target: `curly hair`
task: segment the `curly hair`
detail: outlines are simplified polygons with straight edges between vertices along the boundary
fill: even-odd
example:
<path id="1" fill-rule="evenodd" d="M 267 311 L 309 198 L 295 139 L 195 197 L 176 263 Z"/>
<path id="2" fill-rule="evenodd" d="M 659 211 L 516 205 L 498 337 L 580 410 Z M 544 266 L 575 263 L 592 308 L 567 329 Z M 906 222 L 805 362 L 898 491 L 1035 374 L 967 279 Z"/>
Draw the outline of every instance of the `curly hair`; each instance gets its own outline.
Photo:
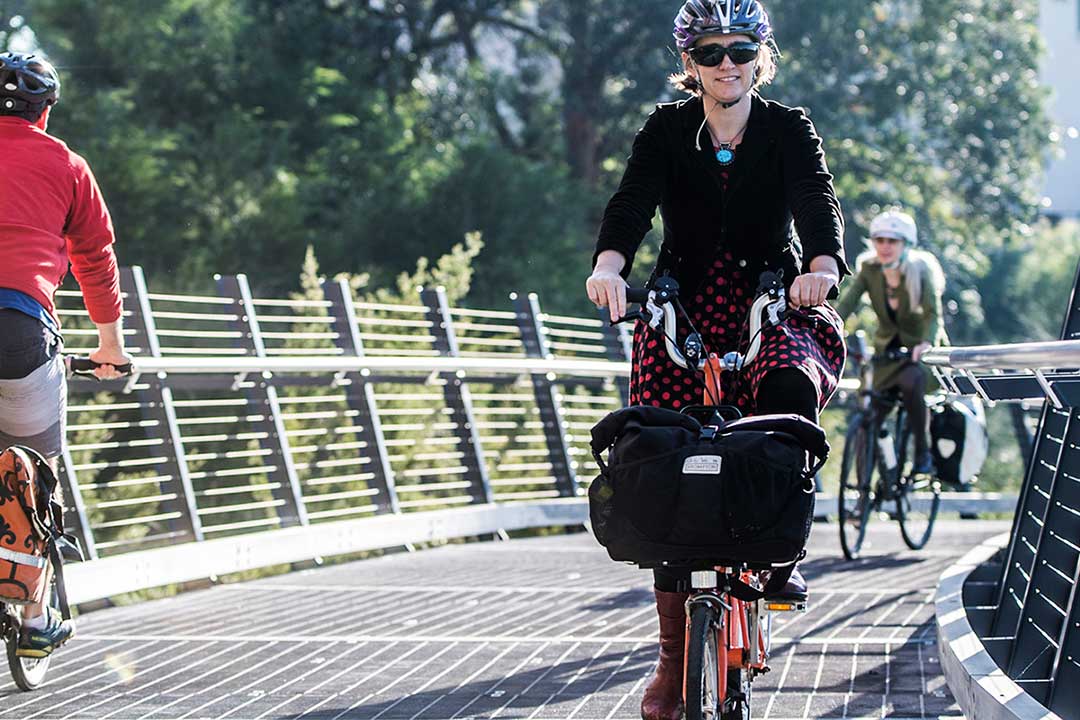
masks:
<path id="1" fill-rule="evenodd" d="M 761 44 L 755 67 L 755 78 L 753 87 L 755 91 L 769 83 L 775 78 L 777 70 L 777 63 L 775 51 L 769 44 Z M 682 72 L 674 73 L 669 76 L 669 83 L 677 89 L 694 96 L 701 95 L 701 88 L 696 74 L 683 70 Z"/>

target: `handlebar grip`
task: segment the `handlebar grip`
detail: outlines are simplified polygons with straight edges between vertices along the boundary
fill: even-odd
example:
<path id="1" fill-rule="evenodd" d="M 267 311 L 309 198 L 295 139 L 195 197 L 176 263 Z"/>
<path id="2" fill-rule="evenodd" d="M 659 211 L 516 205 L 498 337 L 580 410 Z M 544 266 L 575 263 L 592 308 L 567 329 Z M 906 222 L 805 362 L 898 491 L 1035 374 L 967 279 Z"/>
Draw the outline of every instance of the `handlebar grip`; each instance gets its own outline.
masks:
<path id="1" fill-rule="evenodd" d="M 838 287 L 834 286 L 829 290 L 826 300 L 836 300 L 839 296 L 839 291 Z"/>
<path id="2" fill-rule="evenodd" d="M 82 374 L 93 374 L 94 370 L 102 365 L 101 363 L 96 363 L 88 357 L 72 356 L 69 359 L 69 367 L 73 373 Z M 127 364 L 113 366 L 122 375 L 130 375 L 132 372 L 132 363 L 125 363 Z"/>
<path id="3" fill-rule="evenodd" d="M 649 295 L 649 290 L 645 288 L 628 288 L 626 290 L 626 298 L 628 302 L 642 304 L 647 302 Z"/>

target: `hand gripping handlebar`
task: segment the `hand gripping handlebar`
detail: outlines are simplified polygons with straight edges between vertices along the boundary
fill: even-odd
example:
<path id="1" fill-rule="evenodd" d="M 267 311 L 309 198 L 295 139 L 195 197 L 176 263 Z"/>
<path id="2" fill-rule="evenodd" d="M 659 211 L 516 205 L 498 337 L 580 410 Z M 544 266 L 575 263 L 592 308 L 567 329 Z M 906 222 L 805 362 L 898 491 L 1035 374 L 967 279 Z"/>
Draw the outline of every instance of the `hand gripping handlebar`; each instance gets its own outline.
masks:
<path id="1" fill-rule="evenodd" d="M 693 332 L 685 340 L 683 349 L 679 348 L 675 340 L 677 333 L 677 318 L 679 286 L 673 278 L 663 276 L 656 279 L 652 289 L 628 288 L 626 292 L 627 301 L 642 304 L 643 312 L 630 314 L 616 322 L 632 319 L 642 319 L 655 330 L 662 328 L 667 352 L 674 362 L 682 368 L 703 371 L 709 362 L 709 358 L 699 333 Z M 760 276 L 758 289 L 749 314 L 749 330 L 750 344 L 745 354 L 732 351 L 717 359 L 720 369 L 731 371 L 739 371 L 754 361 L 761 347 L 761 331 L 763 324 L 776 325 L 784 319 L 787 309 L 786 295 L 781 276 L 772 272 L 765 272 Z"/>

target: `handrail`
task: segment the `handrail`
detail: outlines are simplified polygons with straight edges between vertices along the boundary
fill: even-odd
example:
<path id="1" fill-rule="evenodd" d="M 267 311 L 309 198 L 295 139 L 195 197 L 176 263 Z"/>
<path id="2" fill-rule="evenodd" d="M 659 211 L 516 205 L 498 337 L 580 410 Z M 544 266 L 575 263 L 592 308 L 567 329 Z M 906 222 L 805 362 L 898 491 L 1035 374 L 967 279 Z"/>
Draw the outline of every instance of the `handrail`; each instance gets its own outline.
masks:
<path id="1" fill-rule="evenodd" d="M 944 347 L 932 348 L 922 355 L 921 361 L 928 365 L 959 370 L 1030 370 L 1052 368 L 1080 367 L 1080 340 L 1039 342 L 962 347 Z"/>
<path id="2" fill-rule="evenodd" d="M 545 358 L 483 357 L 408 357 L 394 356 L 372 357 L 242 357 L 212 356 L 202 357 L 136 357 L 136 371 L 140 373 L 227 374 L 289 373 L 338 373 L 357 372 L 364 374 L 379 372 L 473 373 L 495 375 L 545 374 L 552 373 L 562 376 L 602 379 L 629 376 L 630 363 L 604 360 L 569 360 Z"/>

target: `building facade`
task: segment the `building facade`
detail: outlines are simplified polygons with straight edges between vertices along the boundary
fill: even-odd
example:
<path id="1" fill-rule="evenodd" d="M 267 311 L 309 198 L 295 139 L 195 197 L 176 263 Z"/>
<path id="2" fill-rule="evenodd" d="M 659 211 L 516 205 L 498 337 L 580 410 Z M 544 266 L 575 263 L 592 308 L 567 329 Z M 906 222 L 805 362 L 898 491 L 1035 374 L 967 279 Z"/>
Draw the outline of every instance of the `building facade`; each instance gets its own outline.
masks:
<path id="1" fill-rule="evenodd" d="M 1060 218 L 1068 217 L 1080 218 L 1080 0 L 1040 0 L 1040 29 L 1048 49 L 1041 71 L 1043 82 L 1053 90 L 1050 112 L 1058 142 L 1057 147 L 1064 151 L 1064 157 L 1055 157 L 1049 163 L 1043 204 L 1045 215 Z"/>

